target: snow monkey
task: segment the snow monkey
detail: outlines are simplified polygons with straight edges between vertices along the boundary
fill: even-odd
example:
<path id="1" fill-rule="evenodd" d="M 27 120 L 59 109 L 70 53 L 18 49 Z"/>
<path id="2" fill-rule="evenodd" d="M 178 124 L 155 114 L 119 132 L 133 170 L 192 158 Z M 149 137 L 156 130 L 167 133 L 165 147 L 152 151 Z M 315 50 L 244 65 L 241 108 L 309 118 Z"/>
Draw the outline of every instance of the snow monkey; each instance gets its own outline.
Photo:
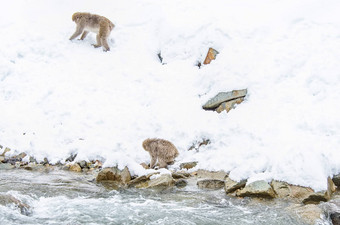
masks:
<path id="1" fill-rule="evenodd" d="M 151 159 L 150 168 L 154 168 L 158 159 L 159 168 L 166 168 L 168 164 L 169 165 L 173 164 L 174 163 L 174 159 L 179 155 L 179 153 L 175 146 L 170 142 L 166 140 L 154 138 L 155 139 L 148 139 L 144 140 L 142 145 L 145 150 L 149 152 Z"/>
<path id="2" fill-rule="evenodd" d="M 70 40 L 72 40 L 81 34 L 82 34 L 80 40 L 84 40 L 84 39 L 90 31 L 95 33 L 97 34 L 96 38 L 97 42 L 97 44 L 93 45 L 95 48 L 103 46 L 105 52 L 110 50 L 109 46 L 107 42 L 107 38 L 109 37 L 110 33 L 114 27 L 114 24 L 108 19 L 102 16 L 85 12 L 77 12 L 72 15 L 72 19 L 76 24 L 76 30 L 72 36 L 71 35 Z"/>

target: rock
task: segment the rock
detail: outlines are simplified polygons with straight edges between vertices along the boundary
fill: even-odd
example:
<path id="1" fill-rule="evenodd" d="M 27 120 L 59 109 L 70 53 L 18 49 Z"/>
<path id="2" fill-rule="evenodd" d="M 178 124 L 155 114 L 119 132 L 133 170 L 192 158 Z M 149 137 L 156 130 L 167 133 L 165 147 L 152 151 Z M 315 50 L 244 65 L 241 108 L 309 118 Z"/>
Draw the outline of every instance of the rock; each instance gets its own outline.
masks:
<path id="1" fill-rule="evenodd" d="M 156 178 L 148 180 L 145 182 L 141 183 L 137 185 L 136 184 L 136 188 L 164 188 L 173 186 L 176 183 L 170 174 L 162 174 L 162 175 Z"/>
<path id="2" fill-rule="evenodd" d="M 71 155 L 67 158 L 66 158 L 65 162 L 73 162 L 77 155 L 77 153 L 73 154 L 72 152 Z"/>
<path id="3" fill-rule="evenodd" d="M 286 198 L 290 196 L 290 188 L 288 183 L 274 180 L 271 183 L 271 185 L 273 189 L 277 195 L 277 197 L 282 198 Z"/>
<path id="4" fill-rule="evenodd" d="M 0 156 L 0 161 L 1 163 L 5 161 L 5 157 L 4 156 Z"/>
<path id="5" fill-rule="evenodd" d="M 0 170 L 7 170 L 15 168 L 15 166 L 9 163 L 1 163 L 0 166 Z"/>
<path id="6" fill-rule="evenodd" d="M 340 213 L 338 212 L 334 212 L 330 214 L 330 218 L 332 222 L 333 225 L 340 225 Z"/>
<path id="7" fill-rule="evenodd" d="M 180 179 L 175 182 L 175 186 L 178 188 L 185 188 L 183 187 L 187 186 L 188 182 L 184 179 Z"/>
<path id="8" fill-rule="evenodd" d="M 197 171 L 197 176 L 198 178 L 207 179 L 215 179 L 224 181 L 225 177 L 229 174 L 223 171 L 213 171 L 201 170 L 201 169 Z"/>
<path id="9" fill-rule="evenodd" d="M 88 168 L 87 164 L 88 163 L 84 160 L 77 162 L 82 169 L 84 168 Z"/>
<path id="10" fill-rule="evenodd" d="M 10 151 L 10 148 L 6 147 L 2 154 L 0 156 L 6 157 L 5 156 L 5 154 Z M 2 145 L 1 148 L 2 150 Z"/>
<path id="11" fill-rule="evenodd" d="M 152 174 L 144 175 L 136 178 L 132 180 L 128 183 L 128 187 L 135 187 L 139 184 L 145 182 L 147 182 L 151 176 L 156 175 L 154 174 L 158 174 L 159 173 L 154 173 Z"/>
<path id="12" fill-rule="evenodd" d="M 203 146 L 209 145 L 211 143 L 210 139 L 204 138 L 203 139 L 199 141 L 195 141 L 188 150 L 191 151 L 189 150 L 194 150 L 199 151 L 200 147 Z"/>
<path id="13" fill-rule="evenodd" d="M 226 102 L 240 98 L 241 98 L 245 97 L 247 93 L 247 89 L 244 89 L 240 90 L 234 90 L 230 92 L 221 92 L 217 94 L 217 95 L 206 102 L 202 107 L 203 109 L 208 110 L 215 110 L 221 103 Z"/>
<path id="14" fill-rule="evenodd" d="M 332 180 L 337 187 L 339 188 L 340 186 L 340 174 L 333 176 Z"/>
<path id="15" fill-rule="evenodd" d="M 321 202 L 327 202 L 329 200 L 326 195 L 325 192 L 318 192 L 310 194 L 307 198 L 303 199 L 302 203 L 305 204 L 319 204 Z"/>
<path id="16" fill-rule="evenodd" d="M 332 195 L 336 190 L 336 186 L 333 181 L 329 176 L 327 179 L 327 186 L 326 197 L 329 201 L 330 200 Z"/>
<path id="17" fill-rule="evenodd" d="M 203 179 L 205 180 L 201 180 L 197 181 L 197 184 L 198 188 L 203 189 L 219 189 L 223 188 L 225 184 L 223 180 L 211 179 Z"/>
<path id="18" fill-rule="evenodd" d="M 211 64 L 209 63 L 213 60 L 215 60 L 217 54 L 218 54 L 220 53 L 216 50 L 212 48 L 209 48 L 207 55 L 203 63 L 203 64 L 208 65 L 206 64 Z"/>
<path id="19" fill-rule="evenodd" d="M 49 163 L 49 162 L 47 158 L 45 157 L 42 163 L 44 165 L 50 164 Z"/>
<path id="20" fill-rule="evenodd" d="M 180 172 L 174 172 L 172 173 L 172 177 L 175 179 L 185 179 L 191 176 L 190 175 L 189 173 L 178 171 Z"/>
<path id="21" fill-rule="evenodd" d="M 18 161 L 20 161 L 28 155 L 24 152 L 21 153 L 16 156 L 11 157 L 11 159 Z"/>
<path id="22" fill-rule="evenodd" d="M 265 181 L 261 180 L 260 181 L 256 181 L 251 183 L 247 185 L 241 190 L 239 190 L 236 194 L 237 196 L 242 197 L 254 197 L 269 198 L 273 198 L 275 197 L 275 193 L 271 186 Z"/>
<path id="23" fill-rule="evenodd" d="M 245 187 L 247 180 L 242 180 L 239 182 L 237 182 L 233 180 L 228 177 L 226 177 L 225 182 L 225 188 L 226 194 L 229 194 L 235 192 L 237 190 Z"/>
<path id="24" fill-rule="evenodd" d="M 75 163 L 73 165 L 72 163 L 69 167 L 69 170 L 75 172 L 81 172 L 82 170 L 80 166 L 78 165 L 80 164 Z"/>
<path id="25" fill-rule="evenodd" d="M 312 189 L 308 187 L 304 187 L 293 185 L 289 185 L 290 192 L 289 197 L 290 198 L 297 200 L 299 200 L 307 198 L 310 194 L 314 193 L 313 189 Z"/>
<path id="26" fill-rule="evenodd" d="M 44 171 L 46 169 L 43 165 L 34 163 L 30 163 L 28 164 L 24 166 L 23 165 L 23 169 L 31 171 Z"/>
<path id="27" fill-rule="evenodd" d="M 11 195 L 5 194 L 0 194 L 0 205 L 4 205 L 4 206 L 8 205 L 13 204 L 20 209 L 21 213 L 22 214 L 28 216 L 30 213 L 30 206 L 24 203 L 18 199 Z"/>
<path id="28" fill-rule="evenodd" d="M 297 204 L 286 208 L 298 217 L 303 222 L 311 225 L 318 224 L 318 222 L 321 218 L 322 213 L 323 213 L 321 208 L 320 208 L 316 205 L 303 205 Z"/>
<path id="29" fill-rule="evenodd" d="M 184 163 L 181 163 L 180 165 L 180 169 L 188 169 L 186 170 L 194 168 L 197 164 L 197 162 L 188 162 Z"/>
<path id="30" fill-rule="evenodd" d="M 244 101 L 244 97 L 240 97 L 242 98 L 239 98 L 226 102 L 221 103 L 215 110 L 217 113 L 220 113 L 225 110 L 228 113 L 231 109 L 235 108 L 236 105 L 242 103 Z"/>
<path id="31" fill-rule="evenodd" d="M 112 181 L 116 182 L 120 184 L 124 184 L 125 185 L 129 183 L 131 179 L 131 176 L 129 171 L 127 167 L 126 167 L 122 170 L 120 170 L 116 167 L 112 167 L 114 168 L 106 168 L 99 172 L 96 178 L 97 183 L 98 182 L 107 181 Z"/>
<path id="32" fill-rule="evenodd" d="M 37 163 L 35 164 L 39 163 L 37 161 L 34 157 L 30 156 L 29 158 L 29 162 L 32 163 Z"/>

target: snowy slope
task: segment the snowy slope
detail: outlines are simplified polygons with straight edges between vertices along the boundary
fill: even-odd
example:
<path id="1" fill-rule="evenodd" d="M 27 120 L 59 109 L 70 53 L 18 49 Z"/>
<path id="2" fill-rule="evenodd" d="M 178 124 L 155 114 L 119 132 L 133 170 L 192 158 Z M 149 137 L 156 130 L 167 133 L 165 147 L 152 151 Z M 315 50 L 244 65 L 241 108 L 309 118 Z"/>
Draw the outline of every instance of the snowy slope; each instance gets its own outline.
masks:
<path id="1" fill-rule="evenodd" d="M 117 164 L 121 167 L 128 166 L 134 174 L 147 173 L 138 163 L 149 161 L 149 156 L 140 145 L 145 138 L 158 137 L 170 140 L 178 147 L 180 154 L 176 167 L 181 162 L 199 160 L 198 168 L 231 171 L 230 176 L 234 179 L 248 178 L 252 180 L 273 178 L 311 187 L 317 190 L 325 189 L 327 176 L 340 172 L 340 89 L 340 2 L 336 0 L 323 1 L 319 0 L 286 1 L 268 0 L 230 0 L 202 1 L 175 0 L 169 1 L 145 0 L 109 1 L 21 0 L 3 3 L 3 12 L 0 17 L 0 35 L 2 42 L 0 54 L 0 144 L 15 149 L 11 153 L 24 151 L 40 160 L 47 156 L 53 163 L 64 159 L 76 151 L 79 159 L 105 158 L 105 167 Z M 95 35 L 91 34 L 82 42 L 68 40 L 76 28 L 70 17 L 77 11 L 90 12 L 106 16 L 116 25 L 110 37 L 111 52 L 104 52 L 91 46 L 95 41 Z M 248 99 L 229 113 L 219 114 L 202 110 L 202 104 L 219 92 L 248 88 Z M 200 69 L 194 65 L 203 60 L 209 47 L 213 47 L 220 52 L 216 60 Z M 204 137 L 211 139 L 212 144 L 197 151 L 186 151 L 194 141 Z M 157 55 L 160 51 L 166 65 L 161 65 Z"/>

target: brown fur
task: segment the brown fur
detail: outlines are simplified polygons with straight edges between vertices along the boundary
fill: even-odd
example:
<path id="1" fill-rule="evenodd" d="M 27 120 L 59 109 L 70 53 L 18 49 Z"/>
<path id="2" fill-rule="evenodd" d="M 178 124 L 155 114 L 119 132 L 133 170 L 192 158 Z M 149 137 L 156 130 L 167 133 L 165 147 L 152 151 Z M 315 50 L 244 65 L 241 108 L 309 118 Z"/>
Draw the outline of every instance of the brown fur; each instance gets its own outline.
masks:
<path id="1" fill-rule="evenodd" d="M 77 12 L 72 15 L 72 19 L 77 25 L 76 30 L 72 36 L 71 35 L 70 40 L 72 40 L 81 34 L 82 34 L 80 40 L 83 40 L 87 35 L 90 31 L 96 33 L 97 44 L 93 46 L 95 47 L 99 47 L 103 46 L 103 47 L 105 51 L 109 51 L 110 50 L 109 46 L 107 42 L 107 39 L 109 36 L 114 27 L 114 25 L 110 20 L 105 17 L 99 15 L 87 13 L 85 12 Z"/>
<path id="2" fill-rule="evenodd" d="M 143 145 L 142 143 L 144 149 L 150 153 L 151 159 L 150 168 L 154 168 L 158 159 L 159 168 L 166 168 L 168 164 L 169 165 L 174 163 L 174 159 L 179 155 L 179 153 L 175 146 L 170 142 L 166 140 L 154 138 L 155 139 L 148 139 L 144 140 Z"/>

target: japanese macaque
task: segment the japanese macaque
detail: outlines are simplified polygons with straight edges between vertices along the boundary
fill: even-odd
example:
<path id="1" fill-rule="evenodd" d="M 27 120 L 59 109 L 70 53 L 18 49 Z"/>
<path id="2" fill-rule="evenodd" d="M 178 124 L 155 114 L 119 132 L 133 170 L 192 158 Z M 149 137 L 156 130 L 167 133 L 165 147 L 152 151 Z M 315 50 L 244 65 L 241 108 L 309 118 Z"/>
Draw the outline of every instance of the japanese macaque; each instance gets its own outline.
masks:
<path id="1" fill-rule="evenodd" d="M 145 150 L 149 152 L 151 159 L 150 168 L 154 168 L 156 166 L 157 160 L 159 168 L 166 168 L 168 164 L 169 165 L 173 164 L 174 163 L 174 159 L 179 155 L 179 153 L 175 146 L 170 142 L 166 140 L 154 138 L 155 139 L 148 139 L 144 140 L 142 145 Z"/>
<path id="2" fill-rule="evenodd" d="M 84 40 L 84 39 L 87 35 L 89 32 L 93 32 L 97 34 L 96 38 L 97 42 L 98 43 L 93 45 L 95 48 L 103 46 L 105 52 L 110 50 L 110 48 L 108 44 L 107 39 L 109 36 L 114 27 L 114 25 L 110 20 L 105 17 L 94 14 L 92 14 L 84 12 L 77 12 L 72 15 L 72 19 L 76 24 L 76 30 L 72 36 L 71 35 L 70 40 L 72 40 L 77 37 L 81 34 L 80 40 Z"/>

